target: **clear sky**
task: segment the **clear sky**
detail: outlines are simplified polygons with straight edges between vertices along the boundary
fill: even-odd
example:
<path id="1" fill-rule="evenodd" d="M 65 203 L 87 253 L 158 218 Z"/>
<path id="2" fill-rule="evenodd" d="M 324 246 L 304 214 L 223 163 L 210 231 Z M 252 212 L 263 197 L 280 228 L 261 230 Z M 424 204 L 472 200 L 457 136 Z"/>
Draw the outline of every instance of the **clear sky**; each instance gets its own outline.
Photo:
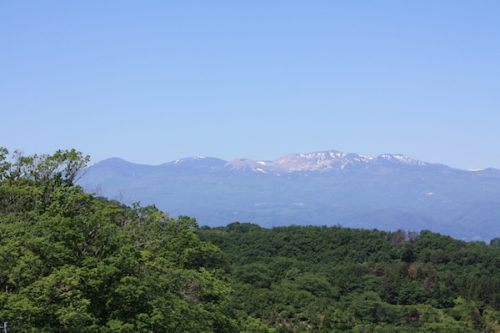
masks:
<path id="1" fill-rule="evenodd" d="M 370 155 L 382 153 L 404 153 L 415 158 L 465 168 L 500 167 L 500 1 L 443 1 L 275 1 L 271 0 L 253 1 L 39 1 L 5 0 L 0 2 L 0 145 L 30 153 L 73 147 L 91 155 L 94 161 L 117 156 L 136 162 L 157 164 L 181 157 L 203 155 L 230 159 L 240 157 L 272 159 L 288 153 L 333 149 Z"/>

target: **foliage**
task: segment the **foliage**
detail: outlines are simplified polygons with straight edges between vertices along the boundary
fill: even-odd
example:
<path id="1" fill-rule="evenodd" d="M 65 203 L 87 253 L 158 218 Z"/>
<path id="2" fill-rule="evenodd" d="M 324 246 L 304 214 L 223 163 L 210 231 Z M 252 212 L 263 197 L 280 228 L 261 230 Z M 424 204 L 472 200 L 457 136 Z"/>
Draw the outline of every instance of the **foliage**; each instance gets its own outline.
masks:
<path id="1" fill-rule="evenodd" d="M 9 323 L 10 332 L 234 332 L 236 325 L 227 305 L 231 289 L 223 271 L 224 261 L 221 251 L 215 246 L 198 239 L 196 220 L 185 217 L 173 220 L 153 207 L 129 207 L 84 193 L 81 188 L 73 185 L 75 178 L 88 159 L 75 151 L 58 151 L 54 155 L 28 156 L 15 155 L 8 161 L 7 150 L 0 150 L 0 313 L 0 319 Z"/>
<path id="2" fill-rule="evenodd" d="M 415 233 L 351 229 L 336 227 L 300 227 L 296 226 L 265 229 L 251 224 L 235 223 L 221 228 L 202 228 L 202 238 L 220 247 L 228 256 L 231 263 L 234 288 L 233 308 L 243 317 L 249 316 L 282 332 L 500 332 L 500 249 L 477 242 L 464 242 L 427 231 Z"/>

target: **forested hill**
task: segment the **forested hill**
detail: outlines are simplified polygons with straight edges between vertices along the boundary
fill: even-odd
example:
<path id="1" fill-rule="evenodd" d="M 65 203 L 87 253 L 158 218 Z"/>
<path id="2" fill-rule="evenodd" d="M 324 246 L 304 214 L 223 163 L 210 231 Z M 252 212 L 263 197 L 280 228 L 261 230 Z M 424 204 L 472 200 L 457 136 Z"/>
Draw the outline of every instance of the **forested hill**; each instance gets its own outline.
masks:
<path id="1" fill-rule="evenodd" d="M 8 333 L 25 332 L 220 332 L 237 332 L 239 325 L 227 306 L 231 290 L 231 286 L 223 269 L 223 254 L 216 246 L 199 240 L 195 220 L 188 218 L 171 219 L 153 207 L 126 207 L 119 203 L 84 193 L 81 188 L 73 185 L 75 177 L 88 158 L 74 151 L 60 151 L 53 155 L 7 157 L 7 152 L 0 148 L 0 323 L 8 322 Z"/>
<path id="2" fill-rule="evenodd" d="M 253 224 L 234 223 L 223 228 L 204 228 L 201 232 L 202 238 L 220 247 L 230 260 L 234 285 L 233 308 L 246 316 L 256 318 L 281 332 L 500 332 L 500 249 L 497 238 L 490 246 L 477 242 L 467 243 L 426 231 L 420 233 L 388 232 L 350 229 L 335 227 L 302 227 L 296 226 L 265 229 Z"/>
<path id="3" fill-rule="evenodd" d="M 461 242 L 429 232 L 419 234 L 395 233 L 327 227 L 291 227 L 264 229 L 252 224 L 235 223 L 223 228 L 199 228 L 195 220 L 188 217 L 171 218 L 154 207 L 128 206 L 89 194 L 73 183 L 89 159 L 76 151 L 59 151 L 52 155 L 25 156 L 0 148 L 0 323 L 8 322 L 8 332 L 98 332 L 199 333 L 402 332 L 498 332 L 500 328 L 500 252 L 498 239 L 489 244 Z"/>

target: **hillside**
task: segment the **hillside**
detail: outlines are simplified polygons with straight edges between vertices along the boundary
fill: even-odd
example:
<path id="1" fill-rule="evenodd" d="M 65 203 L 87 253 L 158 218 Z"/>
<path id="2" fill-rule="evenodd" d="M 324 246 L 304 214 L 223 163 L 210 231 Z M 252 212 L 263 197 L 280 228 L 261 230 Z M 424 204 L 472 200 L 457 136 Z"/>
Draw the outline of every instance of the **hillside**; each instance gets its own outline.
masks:
<path id="1" fill-rule="evenodd" d="M 209 241 L 221 248 L 231 262 L 235 293 L 231 306 L 244 315 L 256 318 L 281 332 L 470 332 L 498 332 L 500 328 L 500 248 L 489 247 L 480 243 L 467 243 L 427 231 L 421 233 L 387 232 L 328 227 L 301 227 L 297 226 L 265 229 L 253 224 L 234 223 L 225 227 L 201 229 L 202 239 Z"/>
<path id="2" fill-rule="evenodd" d="M 218 248 L 198 239 L 196 222 L 190 218 L 172 219 L 153 207 L 127 207 L 118 202 L 85 194 L 82 188 L 73 185 L 74 176 L 86 161 L 85 157 L 74 151 L 60 151 L 53 155 L 19 157 L 12 160 L 5 159 L 6 151 L 0 148 L 0 322 L 8 322 L 9 332 L 73 332 L 236 332 L 238 325 L 227 304 L 232 287 L 224 277 L 222 254 Z"/>

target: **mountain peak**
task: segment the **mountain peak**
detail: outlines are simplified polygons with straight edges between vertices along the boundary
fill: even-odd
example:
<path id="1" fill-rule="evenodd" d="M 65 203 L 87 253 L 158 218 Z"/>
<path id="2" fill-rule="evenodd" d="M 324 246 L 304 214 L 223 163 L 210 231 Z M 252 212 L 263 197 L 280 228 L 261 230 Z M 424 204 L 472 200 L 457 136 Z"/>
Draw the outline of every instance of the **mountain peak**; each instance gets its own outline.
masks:
<path id="1" fill-rule="evenodd" d="M 113 158 L 108 158 L 101 161 L 97 163 L 98 165 L 113 166 L 114 166 L 133 165 L 134 163 L 128 161 L 118 157 L 111 157 Z"/>
<path id="2" fill-rule="evenodd" d="M 283 173 L 306 172 L 337 170 L 342 170 L 349 167 L 354 166 L 366 165 L 370 163 L 379 162 L 387 163 L 397 165 L 422 166 L 428 165 L 428 163 L 413 159 L 401 154 L 383 154 L 376 157 L 365 156 L 353 153 L 346 153 L 335 150 L 316 151 L 315 152 L 290 154 L 272 161 L 257 161 L 249 159 L 238 159 L 227 162 L 226 167 L 235 170 L 249 170 L 264 173 Z"/>
<path id="3" fill-rule="evenodd" d="M 326 151 L 323 151 L 307 153 L 303 153 L 287 155 L 272 162 L 274 168 L 278 169 L 283 172 L 316 171 L 330 169 L 336 166 L 340 167 L 344 164 L 344 160 L 347 155 L 345 153 L 333 150 Z"/>
<path id="4" fill-rule="evenodd" d="M 193 157 L 190 157 L 178 159 L 170 162 L 164 163 L 163 166 L 170 167 L 175 166 L 179 167 L 202 168 L 207 167 L 212 168 L 223 167 L 226 163 L 226 161 L 221 159 L 217 158 L 202 156 L 197 156 Z"/>

